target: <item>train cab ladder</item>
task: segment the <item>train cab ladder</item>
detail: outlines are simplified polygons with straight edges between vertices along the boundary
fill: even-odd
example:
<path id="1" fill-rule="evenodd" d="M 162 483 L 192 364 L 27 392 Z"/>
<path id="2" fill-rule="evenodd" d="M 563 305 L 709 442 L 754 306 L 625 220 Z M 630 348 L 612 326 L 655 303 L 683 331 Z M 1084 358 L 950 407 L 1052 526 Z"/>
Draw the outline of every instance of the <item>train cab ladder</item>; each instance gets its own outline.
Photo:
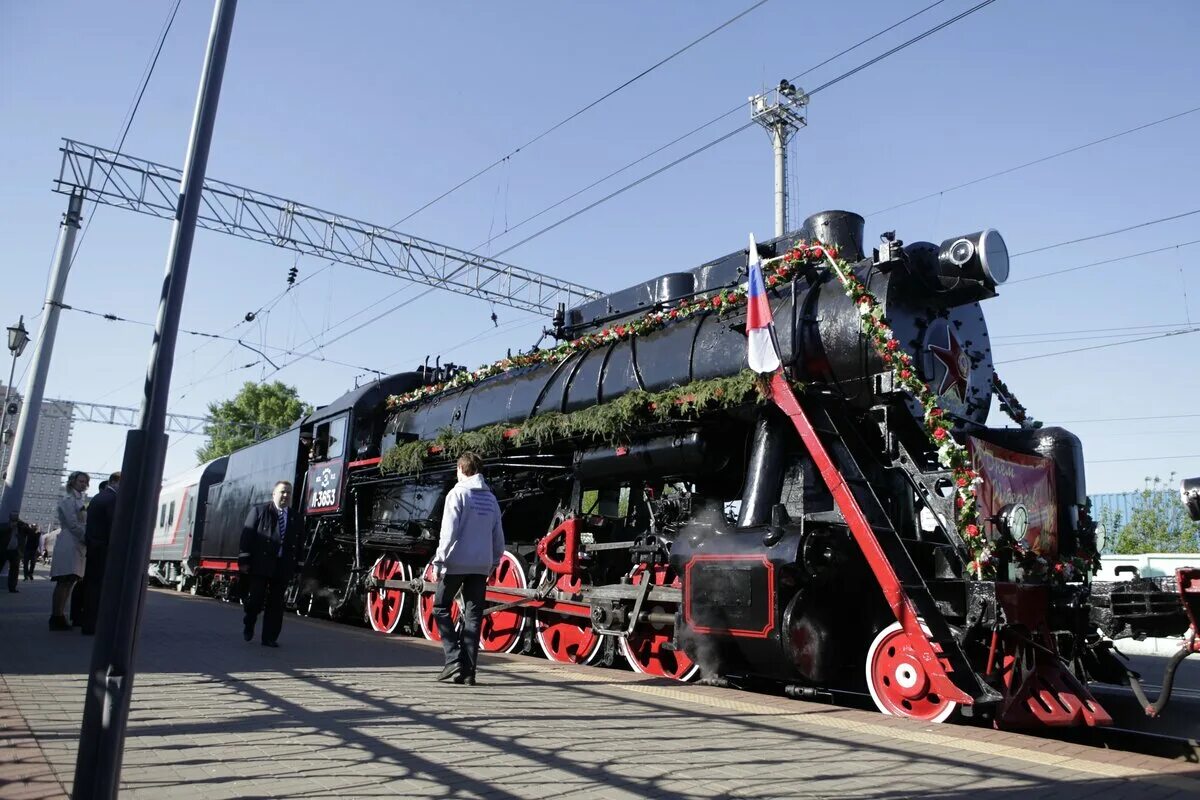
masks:
<path id="1" fill-rule="evenodd" d="M 944 697 L 966 705 L 1000 701 L 1000 694 L 980 680 L 938 608 L 934 599 L 898 534 L 828 412 L 815 405 L 806 413 L 783 375 L 777 371 L 771 379 L 772 400 L 789 418 L 818 468 L 850 530 L 883 592 L 886 601 L 926 670 L 933 690 Z M 827 447 L 817 429 L 830 441 Z"/>

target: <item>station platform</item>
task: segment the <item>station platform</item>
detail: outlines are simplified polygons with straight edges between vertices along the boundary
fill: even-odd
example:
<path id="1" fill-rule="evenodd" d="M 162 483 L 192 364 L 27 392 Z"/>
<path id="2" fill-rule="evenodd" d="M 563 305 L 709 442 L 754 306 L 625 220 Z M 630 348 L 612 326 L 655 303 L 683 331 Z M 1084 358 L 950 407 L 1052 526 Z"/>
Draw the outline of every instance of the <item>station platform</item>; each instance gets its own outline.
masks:
<path id="1" fill-rule="evenodd" d="M 482 654 L 477 687 L 437 683 L 442 651 L 435 643 L 289 615 L 277 650 L 242 641 L 238 606 L 151 589 L 141 632 L 120 795 L 130 798 L 335 797 L 396 796 L 410 798 L 671 798 L 970 797 L 977 800 L 1021 794 L 1042 798 L 1179 798 L 1200 796 L 1200 768 L 1192 764 L 962 725 L 924 725 L 869 712 L 711 687 L 650 679 L 625 670 L 564 666 L 529 657 Z M 47 630 L 52 585 L 43 571 L 16 594 L 0 591 L 0 799 L 68 797 L 74 770 L 91 637 Z"/>

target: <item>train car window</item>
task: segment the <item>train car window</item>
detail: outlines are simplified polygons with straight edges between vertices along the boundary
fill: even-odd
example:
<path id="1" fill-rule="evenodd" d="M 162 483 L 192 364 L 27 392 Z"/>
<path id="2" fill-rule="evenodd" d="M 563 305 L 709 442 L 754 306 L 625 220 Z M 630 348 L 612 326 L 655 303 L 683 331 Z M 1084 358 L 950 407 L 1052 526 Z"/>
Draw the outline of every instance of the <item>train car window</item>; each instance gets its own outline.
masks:
<path id="1" fill-rule="evenodd" d="M 166 522 L 166 515 L 167 507 L 164 502 L 160 507 L 160 518 L 158 526 L 161 527 L 165 526 Z"/>
<path id="2" fill-rule="evenodd" d="M 312 452 L 312 460 L 317 461 L 342 457 L 345 450 L 345 441 L 347 417 L 344 415 L 317 426 Z"/>
<path id="3" fill-rule="evenodd" d="M 189 529 L 194 525 L 195 517 L 195 497 L 189 498 L 187 520 Z"/>
<path id="4" fill-rule="evenodd" d="M 167 523 L 169 525 L 173 524 L 174 520 L 175 510 L 175 502 L 171 501 L 168 512 L 168 516 Z"/>

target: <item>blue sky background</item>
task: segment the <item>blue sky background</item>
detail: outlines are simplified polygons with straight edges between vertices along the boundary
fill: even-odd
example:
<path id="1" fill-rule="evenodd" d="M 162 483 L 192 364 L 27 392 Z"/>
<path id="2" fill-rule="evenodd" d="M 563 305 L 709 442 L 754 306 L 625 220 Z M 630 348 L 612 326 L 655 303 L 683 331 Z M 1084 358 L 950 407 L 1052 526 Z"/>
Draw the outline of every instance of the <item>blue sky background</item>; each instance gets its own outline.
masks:
<path id="1" fill-rule="evenodd" d="M 886 213 L 879 210 L 1200 105 L 1195 50 L 1200 4 L 1189 1 L 999 2 L 817 95 L 793 147 L 794 217 L 836 207 L 867 213 L 867 241 L 892 228 L 907 242 L 996 227 L 1014 253 L 1198 209 L 1200 113 Z M 350 2 L 244 0 L 239 6 L 207 175 L 388 226 L 462 179 L 752 4 L 734 2 Z M 1156 333 L 1113 328 L 1200 323 L 1200 283 L 1193 246 L 1009 286 L 985 305 L 1001 374 L 1036 418 L 1073 428 L 1083 438 L 1092 493 L 1139 488 L 1145 475 L 1200 474 L 1197 334 L 1022 361 L 1015 359 Z M 512 234 L 504 229 L 562 197 L 932 2 L 925 0 L 814 3 L 773 0 L 399 227 L 403 231 L 460 247 L 492 253 L 748 120 L 742 111 Z M 4 242 L 0 324 L 38 314 L 65 197 L 51 193 L 62 136 L 112 148 L 171 6 L 169 0 L 60 4 L 0 0 L 0 241 Z M 509 262 L 608 290 L 692 266 L 772 235 L 772 163 L 767 135 L 752 128 L 502 257 Z M 439 291 L 328 347 L 327 357 L 390 371 L 408 370 L 433 353 L 473 366 L 535 341 L 542 320 L 499 306 L 500 331 L 493 329 L 488 304 Z M 163 220 L 95 206 L 65 293 L 67 304 L 152 322 L 171 228 Z M 222 333 L 282 291 L 294 254 L 213 232 L 197 232 L 182 327 Z M 46 396 L 136 407 L 152 330 L 64 311 Z M 183 160 L 212 8 L 207 0 L 184 0 L 123 151 L 173 166 Z M 235 336 L 291 348 L 391 292 L 403 290 L 374 314 L 425 288 L 341 265 L 324 269 Z M 195 415 L 271 370 L 246 348 L 180 336 L 170 410 Z M 1200 238 L 1200 215 L 1014 259 L 1012 280 Z M 797 81 L 809 89 L 971 6 L 966 0 L 947 0 L 901 28 Z M 69 466 L 99 472 L 119 467 L 125 430 L 78 423 Z M 356 369 L 303 360 L 276 375 L 320 405 L 353 386 Z M 189 468 L 201 439 L 172 435 L 167 473 Z M 306 256 L 297 262 L 303 279 L 326 263 Z M 1117 417 L 1167 417 L 1119 422 L 1079 422 Z M 324 333 L 331 340 L 354 322 Z"/>

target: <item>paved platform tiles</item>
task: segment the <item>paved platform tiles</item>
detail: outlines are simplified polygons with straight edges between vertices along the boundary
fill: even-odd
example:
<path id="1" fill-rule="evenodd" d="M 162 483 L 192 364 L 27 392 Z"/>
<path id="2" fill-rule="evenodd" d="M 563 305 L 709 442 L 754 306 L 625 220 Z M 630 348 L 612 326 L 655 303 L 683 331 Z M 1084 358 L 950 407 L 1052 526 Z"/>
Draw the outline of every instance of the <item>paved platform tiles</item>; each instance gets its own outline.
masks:
<path id="1" fill-rule="evenodd" d="M 928 797 L 1151 798 L 1200 797 L 1200 771 L 1194 765 L 963 726 L 926 726 L 865 712 L 733 691 L 652 680 L 622 670 L 564 667 L 537 659 L 484 655 L 477 688 L 434 682 L 441 650 L 422 640 L 383 636 L 355 627 L 288 617 L 277 651 L 240 640 L 240 609 L 213 600 L 151 591 L 144 621 L 122 781 L 123 798 L 329 797 L 492 798 Z M 0 799 L 64 797 L 72 781 L 91 640 L 75 632 L 51 633 L 46 629 L 51 585 L 42 575 L 16 595 L 0 594 Z"/>

